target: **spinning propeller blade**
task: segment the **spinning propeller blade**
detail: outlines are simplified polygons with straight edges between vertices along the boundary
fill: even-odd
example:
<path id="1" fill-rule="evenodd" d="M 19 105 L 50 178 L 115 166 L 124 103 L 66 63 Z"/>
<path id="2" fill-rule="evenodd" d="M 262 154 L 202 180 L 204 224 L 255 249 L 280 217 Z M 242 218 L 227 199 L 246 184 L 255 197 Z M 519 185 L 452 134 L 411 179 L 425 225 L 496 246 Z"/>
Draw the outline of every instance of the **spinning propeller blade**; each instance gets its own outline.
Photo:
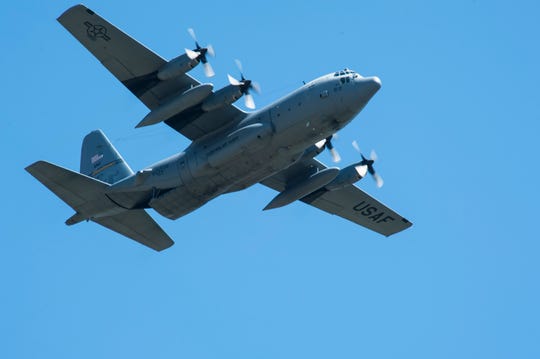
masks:
<path id="1" fill-rule="evenodd" d="M 360 168 L 365 166 L 366 169 L 370 174 L 375 181 L 378 188 L 380 188 L 383 186 L 384 182 L 381 176 L 375 172 L 373 165 L 378 158 L 376 153 L 373 149 L 370 154 L 370 159 L 365 158 L 361 151 L 359 146 L 356 140 L 352 142 L 352 144 L 356 151 L 360 153 L 362 159 L 355 168 L 359 174 L 363 177 L 360 172 Z M 365 171 L 364 174 L 365 176 Z"/>
<path id="2" fill-rule="evenodd" d="M 204 72 L 207 77 L 212 77 L 216 74 L 215 73 L 212 67 L 209 62 L 205 62 L 207 63 L 203 63 L 203 68 Z"/>
<path id="3" fill-rule="evenodd" d="M 187 49 L 185 51 L 188 57 L 192 60 L 197 60 L 203 63 L 204 74 L 208 77 L 213 77 L 215 74 L 214 70 L 208 62 L 207 58 L 207 54 L 213 57 L 215 56 L 215 52 L 211 44 L 205 47 L 201 47 L 196 38 L 195 32 L 192 28 L 188 28 L 188 32 L 192 38 L 195 42 L 196 49 L 191 50 Z"/>
<path id="4" fill-rule="evenodd" d="M 244 96 L 245 100 L 245 106 L 250 109 L 254 109 L 256 108 L 253 97 L 250 93 L 246 93 Z"/>
<path id="5" fill-rule="evenodd" d="M 241 79 L 239 80 L 236 79 L 229 74 L 228 75 L 228 79 L 230 84 L 234 86 L 238 86 L 240 90 L 244 96 L 245 105 L 247 109 L 252 109 L 252 110 L 256 108 L 255 103 L 253 97 L 250 92 L 251 89 L 257 93 L 260 93 L 260 87 L 257 83 L 245 78 L 243 72 L 243 68 L 241 62 L 236 58 L 235 62 L 239 70 Z"/>
<path id="6" fill-rule="evenodd" d="M 337 163 L 341 161 L 341 158 L 338 152 L 333 145 L 331 141 L 334 137 L 336 137 L 337 136 L 333 135 L 326 138 L 325 142 L 325 146 L 329 151 L 332 157 L 333 162 Z"/>

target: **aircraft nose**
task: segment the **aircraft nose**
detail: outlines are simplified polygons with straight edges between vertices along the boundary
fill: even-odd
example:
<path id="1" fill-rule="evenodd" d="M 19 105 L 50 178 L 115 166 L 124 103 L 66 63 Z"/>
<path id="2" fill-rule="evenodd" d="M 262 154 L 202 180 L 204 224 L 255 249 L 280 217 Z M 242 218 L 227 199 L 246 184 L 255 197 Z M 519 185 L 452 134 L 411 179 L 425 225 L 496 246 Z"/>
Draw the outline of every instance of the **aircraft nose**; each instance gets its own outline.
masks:
<path id="1" fill-rule="evenodd" d="M 372 88 L 374 92 L 378 91 L 381 87 L 382 85 L 381 80 L 376 76 L 368 78 L 368 79 L 370 87 Z"/>
<path id="2" fill-rule="evenodd" d="M 361 84 L 360 89 L 362 96 L 364 96 L 368 99 L 369 99 L 377 93 L 377 92 L 381 87 L 382 86 L 381 81 L 377 76 L 375 76 L 371 77 L 361 78 L 359 82 Z"/>

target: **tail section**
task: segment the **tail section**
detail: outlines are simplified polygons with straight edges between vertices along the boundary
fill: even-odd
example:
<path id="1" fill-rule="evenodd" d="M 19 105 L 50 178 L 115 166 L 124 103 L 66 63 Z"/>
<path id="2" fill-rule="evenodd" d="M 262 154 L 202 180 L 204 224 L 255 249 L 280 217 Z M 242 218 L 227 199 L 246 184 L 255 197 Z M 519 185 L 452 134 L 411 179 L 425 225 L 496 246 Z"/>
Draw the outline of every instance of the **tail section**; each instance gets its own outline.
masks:
<path id="1" fill-rule="evenodd" d="M 71 225 L 84 221 L 92 221 L 158 251 L 168 248 L 174 244 L 172 240 L 148 214 L 142 208 L 130 209 L 122 207 L 108 197 L 106 193 L 111 184 L 132 174 L 133 172 L 101 131 L 97 130 L 86 136 L 83 142 L 81 158 L 81 174 L 45 161 L 38 161 L 27 167 L 26 170 L 73 209 L 77 212 L 66 221 L 66 225 Z"/>
<path id="2" fill-rule="evenodd" d="M 80 172 L 88 176 L 110 184 L 112 184 L 133 174 L 134 173 L 105 135 L 101 130 L 95 130 L 87 135 L 83 141 L 81 155 Z"/>

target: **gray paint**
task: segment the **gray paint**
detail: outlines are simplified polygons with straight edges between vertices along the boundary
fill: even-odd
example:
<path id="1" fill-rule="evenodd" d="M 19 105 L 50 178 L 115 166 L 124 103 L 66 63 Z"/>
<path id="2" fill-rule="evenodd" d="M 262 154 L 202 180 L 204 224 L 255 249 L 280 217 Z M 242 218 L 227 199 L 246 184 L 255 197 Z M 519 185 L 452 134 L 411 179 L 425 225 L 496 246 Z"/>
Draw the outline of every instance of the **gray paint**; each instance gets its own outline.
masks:
<path id="1" fill-rule="evenodd" d="M 278 207 L 299 200 L 347 219 L 385 235 L 389 235 L 410 227 L 411 223 L 356 187 L 354 183 L 362 178 L 353 164 L 343 169 L 330 169 L 313 158 L 323 150 L 314 144 L 331 136 L 351 122 L 381 87 L 378 77 L 363 77 L 349 69 L 321 76 L 266 107 L 248 114 L 231 104 L 242 94 L 232 84 L 215 92 L 183 99 L 178 93 L 188 95 L 201 84 L 185 73 L 191 67 L 180 57 L 168 63 L 157 55 L 82 5 L 77 5 L 64 13 L 58 20 L 152 111 L 154 117 L 143 125 L 162 121 L 194 141 L 184 151 L 133 173 L 101 131 L 94 131 L 84 138 L 81 159 L 81 171 L 90 178 L 40 161 L 26 169 L 77 211 L 68 221 L 68 225 L 89 219 L 158 250 L 168 247 L 173 243 L 142 209 L 151 207 L 167 218 L 176 219 L 189 213 L 222 194 L 236 191 L 261 183 L 280 192 L 265 209 Z M 157 76 L 160 72 L 165 75 L 174 72 L 175 76 Z M 88 25 L 97 23 L 99 31 Z M 77 198 L 78 190 L 87 194 Z M 46 171 L 53 171 L 53 179 Z M 154 236 L 159 243 L 152 242 Z"/>

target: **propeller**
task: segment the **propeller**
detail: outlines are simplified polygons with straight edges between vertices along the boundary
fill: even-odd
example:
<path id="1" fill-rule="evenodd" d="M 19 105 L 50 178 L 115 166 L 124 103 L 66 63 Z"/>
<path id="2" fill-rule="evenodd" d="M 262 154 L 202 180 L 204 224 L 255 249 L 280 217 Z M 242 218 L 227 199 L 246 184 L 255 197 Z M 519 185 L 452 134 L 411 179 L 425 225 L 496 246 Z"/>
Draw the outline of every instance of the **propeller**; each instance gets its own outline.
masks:
<path id="1" fill-rule="evenodd" d="M 240 90 L 244 96 L 245 100 L 245 106 L 250 109 L 255 109 L 255 103 L 253 97 L 250 92 L 250 90 L 254 90 L 257 94 L 261 92 L 259 84 L 250 80 L 245 78 L 243 74 L 243 68 L 241 63 L 239 60 L 235 60 L 237 66 L 240 73 L 241 79 L 239 80 L 235 79 L 235 78 L 228 74 L 228 79 L 230 84 L 234 86 L 239 86 Z"/>
<path id="2" fill-rule="evenodd" d="M 207 59 L 207 54 L 213 57 L 216 56 L 212 45 L 208 45 L 205 47 L 201 47 L 198 42 L 193 28 L 188 28 L 188 32 L 192 38 L 195 42 L 196 48 L 192 50 L 186 48 L 185 51 L 187 55 L 191 60 L 195 60 L 195 59 L 203 63 L 204 72 L 207 77 L 212 77 L 216 74 Z"/>
<path id="3" fill-rule="evenodd" d="M 338 152 L 333 145 L 331 141 L 332 141 L 332 139 L 337 137 L 335 134 L 334 135 L 327 137 L 324 144 L 326 148 L 327 149 L 328 149 L 331 155 L 332 159 L 334 163 L 337 163 L 341 161 L 341 158 Z"/>
<path id="4" fill-rule="evenodd" d="M 373 149 L 370 154 L 370 159 L 365 158 L 360 149 L 357 142 L 353 140 L 352 144 L 356 151 L 360 153 L 362 160 L 355 168 L 359 174 L 362 172 L 365 174 L 365 170 L 364 166 L 367 167 L 367 172 L 369 172 L 375 181 L 378 188 L 382 187 L 384 183 L 383 179 L 375 171 L 373 165 L 375 161 L 379 158 Z"/>
<path id="5" fill-rule="evenodd" d="M 333 145 L 331 141 L 336 138 L 337 138 L 337 134 L 328 137 L 316 143 L 315 145 L 319 151 L 316 153 L 320 153 L 324 147 L 325 148 L 328 149 L 331 155 L 333 162 L 337 163 L 341 161 L 341 158 L 338 152 Z"/>

